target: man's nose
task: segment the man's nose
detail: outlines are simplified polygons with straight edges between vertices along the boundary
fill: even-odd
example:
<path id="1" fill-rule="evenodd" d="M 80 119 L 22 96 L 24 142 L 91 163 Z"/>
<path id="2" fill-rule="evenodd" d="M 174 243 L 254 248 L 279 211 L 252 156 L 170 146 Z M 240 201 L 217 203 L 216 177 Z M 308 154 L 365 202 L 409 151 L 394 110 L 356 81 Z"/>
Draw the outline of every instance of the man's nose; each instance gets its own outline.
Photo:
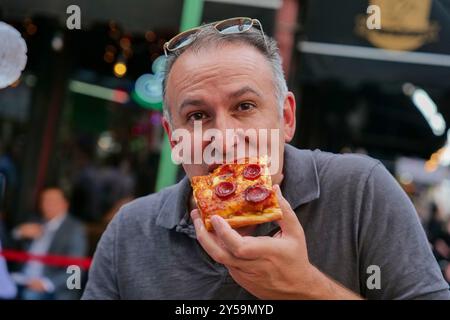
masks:
<path id="1" fill-rule="evenodd" d="M 230 153 L 233 153 L 237 147 L 238 141 L 234 135 L 236 133 L 236 129 L 238 129 L 236 121 L 232 117 L 222 114 L 221 114 L 216 117 L 215 121 L 215 125 L 214 127 L 217 131 L 218 135 L 214 137 L 216 145 L 220 145 L 222 149 L 221 150 L 223 155 L 225 156 Z"/>

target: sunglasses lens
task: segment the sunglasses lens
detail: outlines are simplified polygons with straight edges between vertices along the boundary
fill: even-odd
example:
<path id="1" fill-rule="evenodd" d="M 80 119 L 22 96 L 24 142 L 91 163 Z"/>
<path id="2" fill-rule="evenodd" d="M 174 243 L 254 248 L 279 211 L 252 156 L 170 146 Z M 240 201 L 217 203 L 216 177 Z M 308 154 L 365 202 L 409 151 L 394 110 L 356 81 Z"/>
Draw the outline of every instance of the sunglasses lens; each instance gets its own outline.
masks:
<path id="1" fill-rule="evenodd" d="M 191 30 L 180 34 L 171 40 L 168 46 L 168 49 L 172 51 L 175 50 L 179 49 L 190 44 L 195 39 L 195 35 L 198 31 L 197 29 L 195 30 Z"/>
<path id="2" fill-rule="evenodd" d="M 253 23 L 251 19 L 249 18 L 238 18 L 240 19 L 236 19 L 226 20 L 220 23 L 215 26 L 218 31 L 223 34 L 230 34 L 246 32 L 247 31 L 252 27 Z"/>

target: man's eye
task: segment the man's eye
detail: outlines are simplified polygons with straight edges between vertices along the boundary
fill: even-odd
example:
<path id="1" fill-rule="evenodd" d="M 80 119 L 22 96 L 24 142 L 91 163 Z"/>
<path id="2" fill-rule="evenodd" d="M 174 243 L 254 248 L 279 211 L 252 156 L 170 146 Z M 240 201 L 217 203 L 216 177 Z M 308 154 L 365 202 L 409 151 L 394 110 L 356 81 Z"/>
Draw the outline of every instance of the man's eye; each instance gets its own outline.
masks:
<path id="1" fill-rule="evenodd" d="M 206 115 L 202 112 L 197 112 L 193 113 L 188 116 L 188 120 L 191 121 L 195 121 L 202 120 L 206 118 Z"/>
<path id="2" fill-rule="evenodd" d="M 249 103 L 242 103 L 237 107 L 238 111 L 248 111 L 254 108 L 255 108 L 257 107 L 253 104 Z"/>

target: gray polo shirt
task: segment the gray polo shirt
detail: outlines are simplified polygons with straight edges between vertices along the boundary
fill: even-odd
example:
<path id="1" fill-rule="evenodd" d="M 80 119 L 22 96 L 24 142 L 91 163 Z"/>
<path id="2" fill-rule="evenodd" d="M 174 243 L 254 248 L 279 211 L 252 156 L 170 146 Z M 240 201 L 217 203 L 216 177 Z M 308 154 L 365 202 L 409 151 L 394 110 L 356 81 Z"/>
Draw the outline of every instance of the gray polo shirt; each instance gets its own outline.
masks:
<path id="1" fill-rule="evenodd" d="M 353 291 L 368 299 L 450 299 L 449 289 L 432 254 L 424 232 L 412 204 L 395 180 L 379 162 L 368 157 L 355 155 L 338 155 L 317 151 L 302 150 L 286 145 L 282 192 L 296 213 L 305 231 L 310 261 L 324 273 Z M 124 206 L 111 222 L 99 242 L 89 274 L 89 278 L 83 299 L 251 299 L 255 297 L 235 283 L 224 266 L 212 260 L 203 250 L 195 238 L 195 230 L 190 221 L 187 205 L 191 190 L 188 178 L 184 178 L 181 182 L 160 192 L 137 199 Z M 266 235 L 276 228 L 275 222 L 258 225 L 257 235 Z M 379 290 L 375 277 L 380 274 Z"/>

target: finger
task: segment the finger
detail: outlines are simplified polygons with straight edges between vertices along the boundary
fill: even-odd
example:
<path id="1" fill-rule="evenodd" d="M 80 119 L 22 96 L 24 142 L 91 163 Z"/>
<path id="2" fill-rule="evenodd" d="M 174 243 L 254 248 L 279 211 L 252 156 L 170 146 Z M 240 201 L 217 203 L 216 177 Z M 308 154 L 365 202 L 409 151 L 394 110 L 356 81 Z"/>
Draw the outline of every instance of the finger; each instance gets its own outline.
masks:
<path id="1" fill-rule="evenodd" d="M 257 237 L 247 236 L 243 237 L 235 230 L 220 216 L 215 215 L 211 217 L 211 222 L 218 237 L 224 244 L 229 251 L 236 257 L 243 259 L 254 260 L 269 254 L 272 250 L 273 246 L 269 237 Z"/>
<path id="2" fill-rule="evenodd" d="M 242 261 L 235 257 L 224 247 L 222 247 L 212 233 L 208 232 L 205 227 L 197 209 L 194 209 L 191 213 L 191 217 L 193 221 L 196 232 L 197 239 L 203 248 L 210 256 L 214 260 L 219 263 L 236 267 L 246 267 L 245 261 L 243 259 Z"/>
<path id="3" fill-rule="evenodd" d="M 275 233 L 272 237 L 275 238 L 281 238 L 282 236 L 282 232 L 280 229 L 279 231 Z"/>
<path id="4" fill-rule="evenodd" d="M 277 196 L 280 207 L 283 213 L 282 219 L 277 221 L 281 229 L 283 235 L 292 235 L 299 234 L 303 230 L 298 218 L 288 202 L 283 196 L 280 189 L 279 185 L 274 185 L 273 188 Z"/>
<path id="5" fill-rule="evenodd" d="M 215 232 L 220 240 L 221 240 L 228 250 L 234 253 L 243 245 L 243 238 L 238 232 L 231 228 L 231 226 L 221 217 L 214 214 L 211 218 L 211 222 Z"/>

